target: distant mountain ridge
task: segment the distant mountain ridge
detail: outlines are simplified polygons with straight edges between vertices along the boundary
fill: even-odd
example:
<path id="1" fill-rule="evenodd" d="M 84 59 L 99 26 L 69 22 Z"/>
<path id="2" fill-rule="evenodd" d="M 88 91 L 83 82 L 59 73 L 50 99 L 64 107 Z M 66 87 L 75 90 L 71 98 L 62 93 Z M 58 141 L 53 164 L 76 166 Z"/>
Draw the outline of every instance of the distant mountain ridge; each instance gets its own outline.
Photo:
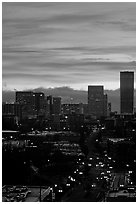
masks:
<path id="1" fill-rule="evenodd" d="M 87 91 L 81 90 L 75 90 L 69 87 L 62 87 L 48 88 L 38 87 L 40 88 L 24 90 L 27 91 L 42 92 L 46 95 L 59 96 L 62 98 L 62 103 L 87 103 L 88 96 Z M 112 110 L 113 111 L 121 112 L 120 111 L 120 89 L 115 89 L 117 90 L 107 90 L 103 91 L 108 95 L 108 102 L 111 102 Z M 15 100 L 15 91 L 5 90 L 3 90 L 2 93 L 2 101 L 5 102 L 14 102 Z M 135 107 L 136 95 L 136 89 L 134 92 L 134 105 Z"/>

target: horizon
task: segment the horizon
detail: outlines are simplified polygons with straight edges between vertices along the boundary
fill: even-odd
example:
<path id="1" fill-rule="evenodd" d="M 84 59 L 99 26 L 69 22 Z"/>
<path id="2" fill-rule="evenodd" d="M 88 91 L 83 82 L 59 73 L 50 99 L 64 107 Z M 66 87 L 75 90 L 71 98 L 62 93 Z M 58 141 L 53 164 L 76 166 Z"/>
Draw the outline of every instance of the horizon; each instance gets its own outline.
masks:
<path id="1" fill-rule="evenodd" d="M 50 87 L 46 87 L 40 86 L 32 88 L 21 89 L 17 89 L 13 88 L 14 89 L 8 89 L 8 88 L 4 86 L 2 87 L 2 91 L 6 91 L 4 92 L 9 91 L 13 92 L 20 91 L 28 91 L 32 90 L 33 92 L 33 90 L 42 89 L 46 89 L 44 90 L 48 89 L 48 90 L 65 88 L 70 89 L 76 91 L 83 91 L 87 92 L 88 90 L 88 86 L 99 86 L 97 85 L 102 86 L 103 86 L 105 92 L 106 91 L 115 91 L 120 90 L 120 87 L 119 87 L 115 89 L 105 89 L 104 85 L 100 84 L 89 84 L 87 87 L 87 89 L 76 89 L 72 87 L 68 86 L 64 86 Z M 134 90 L 136 90 L 136 88 L 134 85 Z"/>
<path id="2" fill-rule="evenodd" d="M 97 84 L 92 84 L 87 86 L 87 90 L 85 89 L 76 89 L 72 87 L 68 86 L 64 86 L 50 87 L 45 87 L 41 86 L 32 88 L 21 89 L 17 89 L 13 88 L 14 89 L 8 89 L 3 86 L 2 89 L 2 91 L 15 91 L 13 92 L 20 91 L 27 91 L 31 90 L 44 89 L 50 89 L 48 90 L 52 89 L 56 89 L 65 88 L 70 89 L 76 91 L 88 91 L 88 86 L 99 86 L 97 85 L 105 87 L 104 86 L 104 85 L 99 84 L 95 85 Z M 105 90 L 110 91 L 115 91 L 121 88 L 116 88 L 118 89 L 104 89 L 105 92 Z"/>
<path id="3" fill-rule="evenodd" d="M 87 90 L 76 90 L 72 89 L 69 87 L 57 87 L 52 89 L 52 88 L 47 89 L 45 88 L 40 87 L 37 89 L 23 90 L 26 91 L 31 91 L 35 93 L 39 92 L 43 92 L 45 95 L 46 96 L 51 95 L 54 97 L 61 97 L 62 103 L 63 104 L 70 103 L 70 99 L 72 98 L 73 99 L 72 102 L 76 104 L 76 103 L 80 103 L 87 104 L 88 102 L 88 94 Z M 115 111 L 120 112 L 120 89 L 112 90 L 106 90 L 105 88 L 104 92 L 108 97 L 108 102 L 111 102 L 112 106 L 112 110 Z M 11 103 L 15 102 L 15 90 L 12 91 L 8 90 L 3 90 L 2 99 L 3 102 Z M 134 107 L 136 104 L 136 89 L 134 89 Z"/>

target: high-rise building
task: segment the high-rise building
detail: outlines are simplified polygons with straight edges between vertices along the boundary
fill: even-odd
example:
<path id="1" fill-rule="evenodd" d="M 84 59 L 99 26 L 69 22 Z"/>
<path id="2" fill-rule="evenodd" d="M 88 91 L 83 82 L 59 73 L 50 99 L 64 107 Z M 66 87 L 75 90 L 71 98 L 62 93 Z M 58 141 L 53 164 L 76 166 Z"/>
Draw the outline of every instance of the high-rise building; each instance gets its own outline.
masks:
<path id="1" fill-rule="evenodd" d="M 34 107 L 35 102 L 33 94 L 33 92 L 29 91 L 17 91 L 16 94 L 16 102 L 23 105 L 30 105 Z"/>
<path id="2" fill-rule="evenodd" d="M 59 97 L 53 97 L 53 114 L 60 114 L 61 112 L 61 98 Z"/>
<path id="3" fill-rule="evenodd" d="M 88 110 L 90 115 L 95 118 L 101 118 L 99 117 L 104 116 L 104 106 L 105 108 L 104 101 L 105 101 L 104 98 L 104 90 L 103 86 L 88 86 Z"/>
<path id="4" fill-rule="evenodd" d="M 20 120 L 22 119 L 22 105 L 15 103 L 2 103 L 2 114 L 3 116 L 7 115 L 8 116 L 13 115 L 19 118 L 17 119 Z"/>
<path id="5" fill-rule="evenodd" d="M 20 104 L 21 106 L 22 104 L 22 112 L 23 118 L 32 116 L 37 116 L 39 113 L 41 109 L 42 111 L 44 104 L 44 93 L 38 92 L 35 93 L 31 91 L 17 91 L 16 94 L 16 103 Z"/>
<path id="6" fill-rule="evenodd" d="M 16 94 L 16 103 L 20 104 L 21 106 L 22 104 L 22 119 L 26 119 L 26 118 L 34 116 L 36 114 L 35 107 L 35 97 L 33 96 L 33 92 L 31 91 L 17 91 Z"/>
<path id="7" fill-rule="evenodd" d="M 134 95 L 134 72 L 126 71 L 122 72 L 120 72 L 120 112 L 124 114 L 125 113 L 131 113 L 132 115 L 133 111 Z"/>
<path id="8" fill-rule="evenodd" d="M 50 96 L 47 96 L 47 113 L 48 115 L 52 115 L 53 110 L 51 109 L 53 109 L 52 104 L 53 106 L 53 99 L 52 95 L 48 95 Z"/>
<path id="9" fill-rule="evenodd" d="M 61 113 L 64 114 L 75 114 L 73 113 L 78 114 L 83 114 L 83 104 L 81 103 L 77 104 L 62 104 L 61 107 Z"/>
<path id="10" fill-rule="evenodd" d="M 103 107 L 103 116 L 107 117 L 105 116 L 107 116 L 107 112 L 108 100 L 107 94 L 104 94 L 104 99 L 103 104 L 104 102 Z"/>
<path id="11" fill-rule="evenodd" d="M 40 92 L 35 92 L 37 93 L 33 93 L 34 99 L 35 111 L 36 109 L 37 113 L 42 109 L 43 109 L 44 103 L 44 97 L 45 99 L 44 93 Z"/>
<path id="12" fill-rule="evenodd" d="M 111 112 L 111 103 L 110 101 L 107 105 L 107 115 L 110 116 Z"/>

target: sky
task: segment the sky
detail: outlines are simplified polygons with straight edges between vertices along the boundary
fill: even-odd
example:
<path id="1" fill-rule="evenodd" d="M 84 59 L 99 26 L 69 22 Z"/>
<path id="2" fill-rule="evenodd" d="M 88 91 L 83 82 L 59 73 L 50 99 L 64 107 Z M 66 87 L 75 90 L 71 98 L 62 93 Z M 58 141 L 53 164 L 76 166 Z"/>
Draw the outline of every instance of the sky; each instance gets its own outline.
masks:
<path id="1" fill-rule="evenodd" d="M 87 2 L 72 3 L 62 2 L 51 3 L 45 2 L 41 3 L 35 2 L 4 2 L 2 5 L 2 82 L 3 90 L 15 90 L 33 89 L 39 87 L 49 88 L 67 86 L 77 90 L 87 90 L 88 85 L 104 85 L 104 89 L 117 89 L 120 85 L 119 81 L 120 75 L 120 71 L 127 70 L 135 72 L 136 68 L 136 3 L 134 2 L 129 3 L 127 2 L 122 3 L 118 2 L 103 3 Z"/>

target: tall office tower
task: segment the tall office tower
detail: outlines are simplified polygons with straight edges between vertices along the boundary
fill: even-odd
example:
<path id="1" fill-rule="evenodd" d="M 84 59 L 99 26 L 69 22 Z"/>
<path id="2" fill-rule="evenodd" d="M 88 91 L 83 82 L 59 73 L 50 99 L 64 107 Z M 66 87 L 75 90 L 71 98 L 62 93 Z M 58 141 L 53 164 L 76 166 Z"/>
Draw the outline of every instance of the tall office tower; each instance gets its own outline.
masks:
<path id="1" fill-rule="evenodd" d="M 21 105 L 22 105 L 22 119 L 27 119 L 25 118 L 31 117 L 35 115 L 35 102 L 34 98 L 33 93 L 32 91 L 17 91 L 16 94 L 16 102 Z"/>
<path id="2" fill-rule="evenodd" d="M 53 114 L 60 114 L 61 112 L 61 98 L 59 97 L 53 97 Z"/>
<path id="3" fill-rule="evenodd" d="M 105 116 L 106 118 L 107 114 L 107 109 L 108 99 L 107 94 L 104 94 L 103 107 L 103 116 Z"/>
<path id="4" fill-rule="evenodd" d="M 104 91 L 103 86 L 88 86 L 88 110 L 90 115 L 95 118 L 101 118 L 99 117 L 104 116 Z"/>
<path id="5" fill-rule="evenodd" d="M 34 116 L 35 114 L 36 116 L 35 104 L 35 100 L 34 93 L 30 91 L 18 91 L 20 92 L 16 92 L 16 101 L 17 103 L 22 105 L 22 117 L 23 119 Z"/>
<path id="6" fill-rule="evenodd" d="M 111 112 L 111 102 L 109 102 L 107 106 L 107 115 L 110 116 Z"/>
<path id="7" fill-rule="evenodd" d="M 43 109 L 44 99 L 44 93 L 40 92 L 37 92 L 35 93 L 27 91 L 28 92 L 21 91 L 20 92 L 16 92 L 16 102 L 25 106 L 26 104 L 26 106 L 30 106 L 32 109 L 38 113 L 41 110 L 39 109 Z"/>
<path id="8" fill-rule="evenodd" d="M 120 72 L 120 109 L 121 113 L 133 113 L 133 109 L 134 95 L 134 72 L 124 71 L 126 72 Z"/>
<path id="9" fill-rule="evenodd" d="M 53 99 L 51 95 L 47 96 L 47 111 L 48 115 L 51 115 L 53 111 L 52 109 L 53 109 L 52 105 L 53 103 Z"/>
<path id="10" fill-rule="evenodd" d="M 42 108 L 43 110 L 44 102 L 44 93 L 40 92 L 35 92 L 37 93 L 33 93 L 34 99 L 35 109 L 37 112 L 38 113 Z"/>
<path id="11" fill-rule="evenodd" d="M 29 91 L 24 92 L 26 91 L 17 91 L 16 94 L 16 102 L 20 104 L 26 105 L 30 105 L 34 106 L 35 100 L 34 102 L 33 92 Z"/>

